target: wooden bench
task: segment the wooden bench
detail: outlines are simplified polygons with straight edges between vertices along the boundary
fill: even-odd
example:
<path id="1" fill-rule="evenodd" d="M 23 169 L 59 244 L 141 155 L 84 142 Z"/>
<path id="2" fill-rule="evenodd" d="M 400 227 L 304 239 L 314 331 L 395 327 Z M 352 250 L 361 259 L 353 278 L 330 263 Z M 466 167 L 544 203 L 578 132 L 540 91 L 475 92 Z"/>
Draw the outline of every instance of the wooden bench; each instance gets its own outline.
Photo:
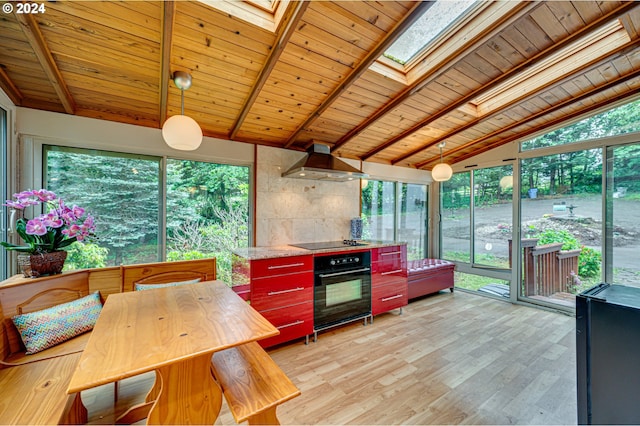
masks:
<path id="1" fill-rule="evenodd" d="M 46 279 L 38 279 L 25 282 L 0 286 L 0 313 L 2 320 L 0 328 L 0 387 L 2 391 L 0 399 L 0 424 L 78 424 L 87 422 L 87 411 L 80 400 L 80 394 L 68 395 L 66 391 L 72 375 L 88 337 L 87 333 L 32 355 L 27 355 L 19 333 L 12 321 L 12 317 L 18 314 L 33 312 L 89 295 L 88 272 L 84 271 Z"/>
<path id="2" fill-rule="evenodd" d="M 265 424 L 280 425 L 276 412 L 277 406 L 299 395 L 300 391 L 257 342 L 253 342 L 215 353 L 212 359 L 212 372 L 222 389 L 229 408 L 237 423 L 248 421 L 249 425 Z"/>
<path id="3" fill-rule="evenodd" d="M 408 298 L 411 299 L 440 291 L 448 288 L 452 293 L 454 289 L 454 272 L 455 264 L 449 261 L 437 259 L 421 259 L 419 260 L 413 260 L 408 262 L 407 270 L 408 278 Z"/>

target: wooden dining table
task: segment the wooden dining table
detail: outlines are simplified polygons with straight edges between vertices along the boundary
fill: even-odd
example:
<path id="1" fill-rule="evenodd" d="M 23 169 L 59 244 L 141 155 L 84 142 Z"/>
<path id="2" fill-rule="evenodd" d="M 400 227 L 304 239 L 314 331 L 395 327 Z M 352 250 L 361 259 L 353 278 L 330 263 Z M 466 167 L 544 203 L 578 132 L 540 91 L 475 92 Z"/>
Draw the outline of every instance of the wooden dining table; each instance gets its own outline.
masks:
<path id="1" fill-rule="evenodd" d="M 67 391 L 71 394 L 151 371 L 156 371 L 155 385 L 147 397 L 147 424 L 213 424 L 217 419 L 222 401 L 222 392 L 211 373 L 211 357 L 214 352 L 276 335 L 280 332 L 260 314 L 237 295 L 222 281 L 205 282 L 141 291 L 113 294 L 108 297 L 80 359 Z"/>

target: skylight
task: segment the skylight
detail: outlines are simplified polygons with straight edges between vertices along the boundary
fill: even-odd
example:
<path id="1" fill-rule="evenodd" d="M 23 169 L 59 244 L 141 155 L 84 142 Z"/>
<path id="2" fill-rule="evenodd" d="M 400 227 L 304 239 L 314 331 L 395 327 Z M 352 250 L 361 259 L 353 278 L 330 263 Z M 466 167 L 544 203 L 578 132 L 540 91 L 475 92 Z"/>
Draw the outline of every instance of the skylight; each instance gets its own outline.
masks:
<path id="1" fill-rule="evenodd" d="M 441 34 L 452 24 L 466 12 L 475 1 L 467 0 L 438 0 L 410 27 L 385 51 L 383 55 L 403 65 L 408 62 Z"/>

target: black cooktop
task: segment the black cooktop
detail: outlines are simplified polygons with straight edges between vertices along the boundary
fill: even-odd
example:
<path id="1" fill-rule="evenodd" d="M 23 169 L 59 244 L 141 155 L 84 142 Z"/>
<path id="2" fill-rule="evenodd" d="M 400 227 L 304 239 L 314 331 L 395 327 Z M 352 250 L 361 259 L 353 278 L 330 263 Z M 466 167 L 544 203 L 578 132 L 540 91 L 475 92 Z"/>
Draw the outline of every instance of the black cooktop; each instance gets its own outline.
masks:
<path id="1" fill-rule="evenodd" d="M 368 245 L 368 243 L 356 240 L 344 240 L 340 241 L 336 241 L 322 242 L 311 243 L 289 244 L 292 246 L 305 249 L 312 250 L 317 250 L 338 248 L 342 248 L 354 246 L 364 246 Z"/>

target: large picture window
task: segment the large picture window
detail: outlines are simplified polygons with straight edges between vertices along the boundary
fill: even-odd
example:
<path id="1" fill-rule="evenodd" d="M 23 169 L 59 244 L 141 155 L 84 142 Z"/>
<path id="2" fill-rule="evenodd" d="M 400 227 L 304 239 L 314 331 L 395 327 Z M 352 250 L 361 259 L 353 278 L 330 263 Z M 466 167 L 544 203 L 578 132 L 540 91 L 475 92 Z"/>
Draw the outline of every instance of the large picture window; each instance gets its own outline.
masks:
<path id="1" fill-rule="evenodd" d="M 95 218 L 96 232 L 99 238 L 98 243 L 77 243 L 71 246 L 65 266 L 72 269 L 152 262 L 161 260 L 159 248 L 160 239 L 159 230 L 161 191 L 160 158 L 114 153 L 103 151 L 45 146 L 44 187 L 56 193 L 69 204 L 81 205 Z"/>
<path id="2" fill-rule="evenodd" d="M 162 157 L 137 155 L 44 145 L 44 161 L 43 186 L 61 196 L 70 204 L 81 205 L 94 216 L 99 240 L 95 243 L 74 243 L 69 252 L 64 268 L 72 269 L 111 266 L 167 260 L 171 261 L 215 257 L 218 265 L 218 278 L 230 283 L 231 277 L 231 249 L 249 245 L 249 193 L 250 167 L 194 161 L 171 159 L 163 161 Z"/>

